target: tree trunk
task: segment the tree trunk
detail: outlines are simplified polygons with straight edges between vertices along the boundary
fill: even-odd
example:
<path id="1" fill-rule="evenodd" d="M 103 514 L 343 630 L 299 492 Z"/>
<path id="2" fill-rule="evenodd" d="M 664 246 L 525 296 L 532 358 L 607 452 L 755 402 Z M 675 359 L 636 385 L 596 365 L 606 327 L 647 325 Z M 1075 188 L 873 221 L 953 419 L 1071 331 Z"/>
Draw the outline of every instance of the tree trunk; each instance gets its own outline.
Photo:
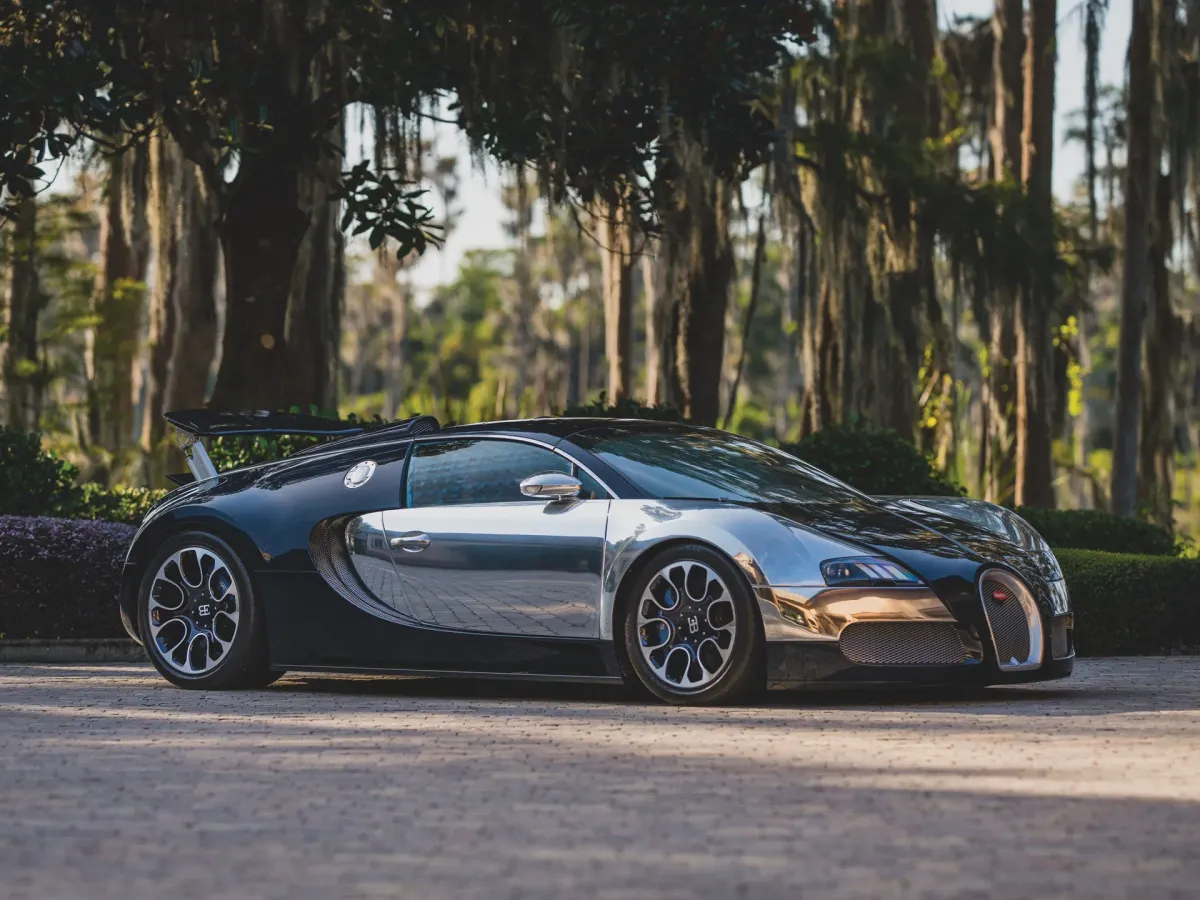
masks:
<path id="1" fill-rule="evenodd" d="M 1015 363 L 1017 355 L 1015 324 L 1016 292 L 1012 284 L 1000 284 L 995 287 L 988 326 L 989 335 L 987 403 L 984 438 L 988 452 L 987 471 L 980 476 L 986 487 L 985 498 L 1000 503 L 1012 502 L 1016 478 L 1017 393 Z M 1024 21 L 1022 0 L 997 0 L 992 21 L 993 37 L 993 102 L 990 138 L 993 180 L 1021 182 L 1023 173 L 1021 140 L 1024 94 L 1022 63 L 1025 51 Z"/>
<path id="2" fill-rule="evenodd" d="M 1022 172 L 1031 207 L 1031 233 L 1040 252 L 1032 273 L 1019 293 L 1016 320 L 1017 346 L 1017 465 L 1015 500 L 1018 505 L 1054 508 L 1051 396 L 1053 353 L 1050 315 L 1055 287 L 1050 265 L 1055 251 L 1052 195 L 1053 127 L 1055 96 L 1056 0 L 1031 0 L 1030 31 L 1025 53 L 1025 113 L 1022 137 Z"/>
<path id="3" fill-rule="evenodd" d="M 345 287 L 344 240 L 340 225 L 340 204 L 331 199 L 331 187 L 337 176 L 337 165 L 327 162 L 323 172 L 301 176 L 301 202 L 306 209 L 311 223 L 305 235 L 294 273 L 285 329 L 290 390 L 293 394 L 292 403 L 332 412 L 337 410 L 340 329 Z M 341 116 L 325 137 L 339 149 L 345 143 L 343 121 Z"/>
<path id="4" fill-rule="evenodd" d="M 102 239 L 102 260 L 96 283 L 95 315 L 99 321 L 89 335 L 88 443 L 116 455 L 127 448 L 135 438 L 134 413 L 134 364 L 137 357 L 149 250 L 148 204 L 149 150 L 142 144 L 111 157 Z"/>
<path id="5" fill-rule="evenodd" d="M 603 205 L 597 217 L 602 264 L 603 298 L 605 325 L 605 349 L 608 365 L 607 390 L 610 403 L 615 403 L 629 396 L 632 388 L 633 284 L 633 265 L 632 230 L 628 211 L 621 200 Z"/>
<path id="6" fill-rule="evenodd" d="M 43 370 L 38 353 L 38 323 L 43 301 L 40 288 L 37 259 L 37 203 L 33 197 L 21 201 L 10 247 L 10 267 L 8 285 L 7 345 L 4 358 L 3 373 L 7 404 L 7 425 L 25 431 L 38 431 L 44 385 Z"/>
<path id="7" fill-rule="evenodd" d="M 1159 0 L 1133 0 L 1128 62 L 1129 72 L 1126 118 L 1127 148 L 1124 242 L 1120 329 L 1117 358 L 1117 389 L 1112 474 L 1111 500 L 1114 513 L 1128 517 L 1135 515 L 1138 493 L 1138 462 L 1143 328 L 1149 281 L 1149 235 L 1153 206 L 1154 174 L 1157 170 L 1156 133 L 1157 108 L 1152 59 Z"/>
<path id="8" fill-rule="evenodd" d="M 1173 311 L 1169 284 L 1168 251 L 1172 244 L 1171 205 L 1172 201 L 1171 176 L 1159 174 L 1156 179 L 1156 221 L 1149 249 L 1151 287 L 1146 329 L 1147 351 L 1143 368 L 1144 379 L 1141 423 L 1139 499 L 1154 520 L 1169 528 L 1173 528 L 1172 490 L 1173 486 L 1175 441 L 1174 431 L 1175 415 L 1176 369 L 1181 349 L 1184 324 Z"/>
<path id="9" fill-rule="evenodd" d="M 194 408 L 204 405 L 218 343 L 217 286 L 220 246 L 216 228 L 217 206 L 215 199 L 193 164 L 181 158 L 178 176 L 178 201 L 175 215 L 177 238 L 175 245 L 174 272 L 170 301 L 174 325 L 163 399 L 163 410 Z"/>
<path id="10" fill-rule="evenodd" d="M 398 417 L 404 400 L 408 342 L 407 336 L 410 313 L 411 292 L 408 285 L 401 285 L 398 281 L 400 266 L 394 252 L 385 245 L 376 261 L 377 278 L 380 282 L 384 301 L 387 305 L 386 321 L 388 326 L 387 341 L 388 350 L 384 370 L 384 415 Z"/>
<path id="11" fill-rule="evenodd" d="M 159 486 L 166 471 L 182 468 L 183 458 L 168 441 L 162 454 L 166 427 L 161 414 L 174 409 L 202 407 L 217 346 L 216 278 L 218 261 L 217 208 L 195 165 L 184 158 L 176 142 L 162 134 L 151 142 L 151 191 L 150 220 L 155 266 L 154 288 L 150 298 L 147 373 L 140 442 L 147 455 L 147 481 Z"/>
<path id="12" fill-rule="evenodd" d="M 279 409 L 320 399 L 298 396 L 291 385 L 290 356 L 286 341 L 289 301 L 302 248 L 312 221 L 308 198 L 302 197 L 300 164 L 285 147 L 275 147 L 270 151 L 240 160 L 243 167 L 230 191 L 220 228 L 226 280 L 226 318 L 220 366 L 210 404 L 221 409 Z"/>
<path id="13" fill-rule="evenodd" d="M 677 140 L 675 151 L 680 173 L 674 205 L 664 213 L 664 243 L 668 257 L 668 285 L 674 296 L 675 323 L 675 373 L 667 382 L 678 390 L 678 406 L 686 417 L 697 424 L 715 426 L 719 413 L 719 398 L 724 346 L 725 321 L 730 285 L 734 270 L 733 244 L 730 234 L 733 189 L 728 182 L 717 177 L 705 161 L 700 143 L 682 136 Z"/>
<path id="14" fill-rule="evenodd" d="M 671 311 L 668 294 L 664 284 L 664 267 L 661 259 L 647 250 L 642 257 L 642 279 L 645 307 L 646 353 L 646 403 L 652 407 L 665 402 L 664 374 L 667 368 L 670 347 L 668 339 Z"/>
<path id="15" fill-rule="evenodd" d="M 722 427 L 728 431 L 732 421 L 749 346 L 750 334 L 759 297 L 762 271 L 766 242 L 766 228 L 767 208 L 764 200 L 764 207 L 759 216 L 753 257 L 749 296 L 741 333 L 741 340 L 733 379 L 728 398 L 726 412 Z"/>
<path id="16" fill-rule="evenodd" d="M 235 181 L 223 189 L 220 231 L 226 278 L 226 313 L 221 362 L 210 404 L 222 408 L 285 408 L 292 405 L 331 408 L 336 397 L 336 367 L 341 295 L 341 247 L 335 210 L 329 208 L 329 192 L 341 160 L 335 148 L 342 146 L 341 119 L 319 120 L 313 104 L 328 83 L 338 83 L 340 60 L 315 50 L 312 36 L 328 26 L 324 19 L 329 0 L 298 4 L 275 0 L 263 2 L 259 38 L 273 60 L 273 68 L 255 75 L 269 83 L 279 100 L 270 128 L 253 153 L 241 153 Z M 321 127 L 328 149 L 315 158 L 309 156 L 314 126 Z M 209 186 L 218 188 L 219 174 L 209 173 Z"/>
<path id="17" fill-rule="evenodd" d="M 340 325 L 345 283 L 343 235 L 339 226 L 339 204 L 329 201 L 327 186 L 314 180 L 306 188 L 310 198 L 313 221 L 305 237 L 295 272 L 285 331 L 289 357 L 288 366 L 292 402 L 304 406 L 312 405 L 323 411 L 337 412 Z"/>

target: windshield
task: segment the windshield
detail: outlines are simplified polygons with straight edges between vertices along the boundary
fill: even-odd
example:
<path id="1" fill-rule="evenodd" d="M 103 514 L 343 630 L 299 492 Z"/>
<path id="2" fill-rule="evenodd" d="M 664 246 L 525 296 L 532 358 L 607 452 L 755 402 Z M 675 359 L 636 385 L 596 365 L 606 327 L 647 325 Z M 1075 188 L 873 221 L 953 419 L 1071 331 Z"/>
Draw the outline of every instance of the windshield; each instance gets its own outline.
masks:
<path id="1" fill-rule="evenodd" d="M 848 486 L 784 452 L 735 435 L 717 431 L 686 430 L 658 431 L 611 426 L 577 434 L 571 440 L 600 458 L 640 490 L 653 497 L 664 499 L 724 500 L 749 503 L 781 503 L 847 499 L 862 496 Z"/>

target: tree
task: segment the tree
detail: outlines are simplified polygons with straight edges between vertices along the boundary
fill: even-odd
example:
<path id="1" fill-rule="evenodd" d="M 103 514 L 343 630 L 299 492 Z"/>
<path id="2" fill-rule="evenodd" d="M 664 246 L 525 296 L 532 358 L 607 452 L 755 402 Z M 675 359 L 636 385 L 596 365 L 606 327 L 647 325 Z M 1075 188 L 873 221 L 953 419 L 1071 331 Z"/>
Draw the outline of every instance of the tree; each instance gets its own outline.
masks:
<path id="1" fill-rule="evenodd" d="M 673 311 L 673 370 L 667 373 L 667 401 L 695 423 L 714 426 L 720 413 L 719 399 L 725 332 L 725 320 L 734 263 L 730 226 L 733 213 L 733 185 L 729 179 L 720 177 L 705 156 L 706 147 L 690 133 L 679 133 L 673 141 L 671 162 L 676 168 L 675 182 L 679 190 L 672 204 L 661 211 L 666 272 L 665 284 Z"/>
<path id="2" fill-rule="evenodd" d="M 605 325 L 605 352 L 608 363 L 607 396 L 616 403 L 630 396 L 632 390 L 633 292 L 635 256 L 632 217 L 627 194 L 615 198 L 601 204 L 595 219 L 601 252 Z"/>
<path id="3" fill-rule="evenodd" d="M 217 212 L 213 197 L 195 164 L 185 159 L 177 143 L 165 135 L 156 135 L 150 142 L 150 192 L 149 217 L 154 265 L 153 288 L 149 297 L 145 401 L 142 408 L 141 445 L 147 456 L 147 480 L 156 485 L 166 471 L 183 463 L 169 447 L 165 456 L 159 453 L 166 432 L 161 415 L 167 410 L 203 407 L 208 392 L 210 371 L 218 344 L 216 299 L 219 249 L 214 224 Z"/>
<path id="4" fill-rule="evenodd" d="M 1154 196 L 1158 149 L 1157 130 L 1158 107 L 1154 82 L 1154 47 L 1161 0 L 1133 0 L 1129 55 L 1129 74 L 1126 117 L 1127 153 L 1125 192 L 1124 260 L 1122 282 L 1111 493 L 1112 511 L 1125 516 L 1134 516 L 1138 495 L 1138 459 L 1142 370 L 1142 345 L 1147 293 L 1150 289 L 1149 268 L 1149 236 L 1154 210 Z"/>
<path id="5" fill-rule="evenodd" d="M 1015 319 L 1016 302 L 1015 278 L 1004 278 L 998 286 L 985 319 L 989 376 L 984 384 L 984 438 L 981 442 L 981 474 L 985 474 L 984 496 L 996 502 L 1012 502 L 1016 479 L 1017 397 L 1015 364 L 1017 357 Z M 997 0 L 992 20 L 993 46 L 992 90 L 994 99 L 990 135 L 992 179 L 997 182 L 1021 183 L 1023 179 L 1021 144 L 1024 94 L 1022 60 L 1025 54 L 1023 0 Z"/>
<path id="6" fill-rule="evenodd" d="M 1024 68 L 1025 109 L 1022 136 L 1022 174 L 1030 206 L 1030 223 L 1035 250 L 1032 271 L 1019 293 L 1016 320 L 1017 379 L 1016 504 L 1023 506 L 1054 507 L 1051 399 L 1052 332 L 1051 315 L 1055 292 L 1054 262 L 1057 253 L 1052 191 L 1053 133 L 1055 91 L 1057 0 L 1031 0 L 1029 38 L 1026 45 Z"/>
<path id="7" fill-rule="evenodd" d="M 326 361 L 312 359 L 314 345 L 327 354 L 337 292 L 313 300 L 314 285 L 336 285 L 335 264 L 305 258 L 315 233 L 327 234 L 324 206 L 335 198 L 346 206 L 341 226 L 368 233 L 374 246 L 392 237 L 401 257 L 435 240 L 430 212 L 403 172 L 375 171 L 367 162 L 346 170 L 338 135 L 342 110 L 355 101 L 393 110 L 405 117 L 428 115 L 431 99 L 452 91 L 459 121 L 480 147 L 508 163 L 536 162 L 554 196 L 576 195 L 585 202 L 632 173 L 655 199 L 671 193 L 656 138 L 665 106 L 697 132 L 708 130 L 714 169 L 724 175 L 769 146 L 770 122 L 752 106 L 755 74 L 771 69 L 808 30 L 808 12 L 790 0 L 738 3 L 680 0 L 638 4 L 549 1 L 480 5 L 469 0 L 345 0 L 224 0 L 201 4 L 176 0 L 125 0 L 103 5 L 85 0 L 41 0 L 10 9 L 0 21 L 0 98 L 13 113 L 0 131 L 0 179 L 17 195 L 29 190 L 44 155 L 61 156 L 81 134 L 105 133 L 136 141 L 162 124 L 201 171 L 218 207 L 217 226 L 225 262 L 227 323 L 213 403 L 226 406 L 267 406 L 322 400 Z"/>
<path id="8" fill-rule="evenodd" d="M 149 150 L 142 144 L 108 157 L 108 175 L 101 235 L 101 264 L 96 276 L 95 324 L 89 338 L 88 444 L 111 457 L 127 449 L 135 439 L 133 383 L 134 364 L 137 354 L 147 268 L 150 254 L 150 235 L 147 216 L 149 180 Z"/>
<path id="9" fill-rule="evenodd" d="M 40 285 L 37 256 L 37 201 L 31 197 L 23 200 L 19 209 L 9 248 L 7 343 L 3 364 L 4 385 L 7 398 L 7 425 L 27 431 L 38 431 L 45 384 L 39 352 L 39 317 L 44 301 Z"/>

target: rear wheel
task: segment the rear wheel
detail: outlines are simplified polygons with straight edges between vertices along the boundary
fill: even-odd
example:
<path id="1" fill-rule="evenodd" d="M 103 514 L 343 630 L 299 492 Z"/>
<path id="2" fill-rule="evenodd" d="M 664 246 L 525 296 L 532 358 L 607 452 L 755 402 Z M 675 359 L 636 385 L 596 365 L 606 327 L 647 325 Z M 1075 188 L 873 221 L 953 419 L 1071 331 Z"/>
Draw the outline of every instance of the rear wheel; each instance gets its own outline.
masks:
<path id="1" fill-rule="evenodd" d="M 631 584 L 624 619 L 624 641 L 627 657 L 639 681 L 658 697 L 670 703 L 696 705 L 732 702 L 763 686 L 763 638 L 752 591 L 740 571 L 725 556 L 704 545 L 688 544 L 674 546 L 656 555 Z"/>
<path id="2" fill-rule="evenodd" d="M 204 532 L 187 532 L 171 537 L 153 558 L 142 581 L 139 595 L 138 622 L 144 646 L 152 663 L 164 677 L 179 687 L 212 690 L 263 687 L 284 674 L 270 672 L 262 613 L 252 591 L 249 577 L 233 549 L 218 537 Z"/>

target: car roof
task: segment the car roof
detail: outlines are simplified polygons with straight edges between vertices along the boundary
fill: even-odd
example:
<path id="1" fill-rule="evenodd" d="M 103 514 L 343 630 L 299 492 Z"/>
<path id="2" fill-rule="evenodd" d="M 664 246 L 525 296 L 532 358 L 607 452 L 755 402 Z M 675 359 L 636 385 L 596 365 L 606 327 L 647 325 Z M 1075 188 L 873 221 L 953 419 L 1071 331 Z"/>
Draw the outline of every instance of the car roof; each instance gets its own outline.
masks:
<path id="1" fill-rule="evenodd" d="M 611 429 L 626 433 L 634 432 L 670 434 L 701 429 L 682 423 L 634 419 L 620 419 L 596 417 L 541 417 L 529 419 L 508 420 L 449 426 L 436 433 L 444 435 L 482 433 L 539 436 L 562 439 L 587 431 L 602 429 Z"/>

